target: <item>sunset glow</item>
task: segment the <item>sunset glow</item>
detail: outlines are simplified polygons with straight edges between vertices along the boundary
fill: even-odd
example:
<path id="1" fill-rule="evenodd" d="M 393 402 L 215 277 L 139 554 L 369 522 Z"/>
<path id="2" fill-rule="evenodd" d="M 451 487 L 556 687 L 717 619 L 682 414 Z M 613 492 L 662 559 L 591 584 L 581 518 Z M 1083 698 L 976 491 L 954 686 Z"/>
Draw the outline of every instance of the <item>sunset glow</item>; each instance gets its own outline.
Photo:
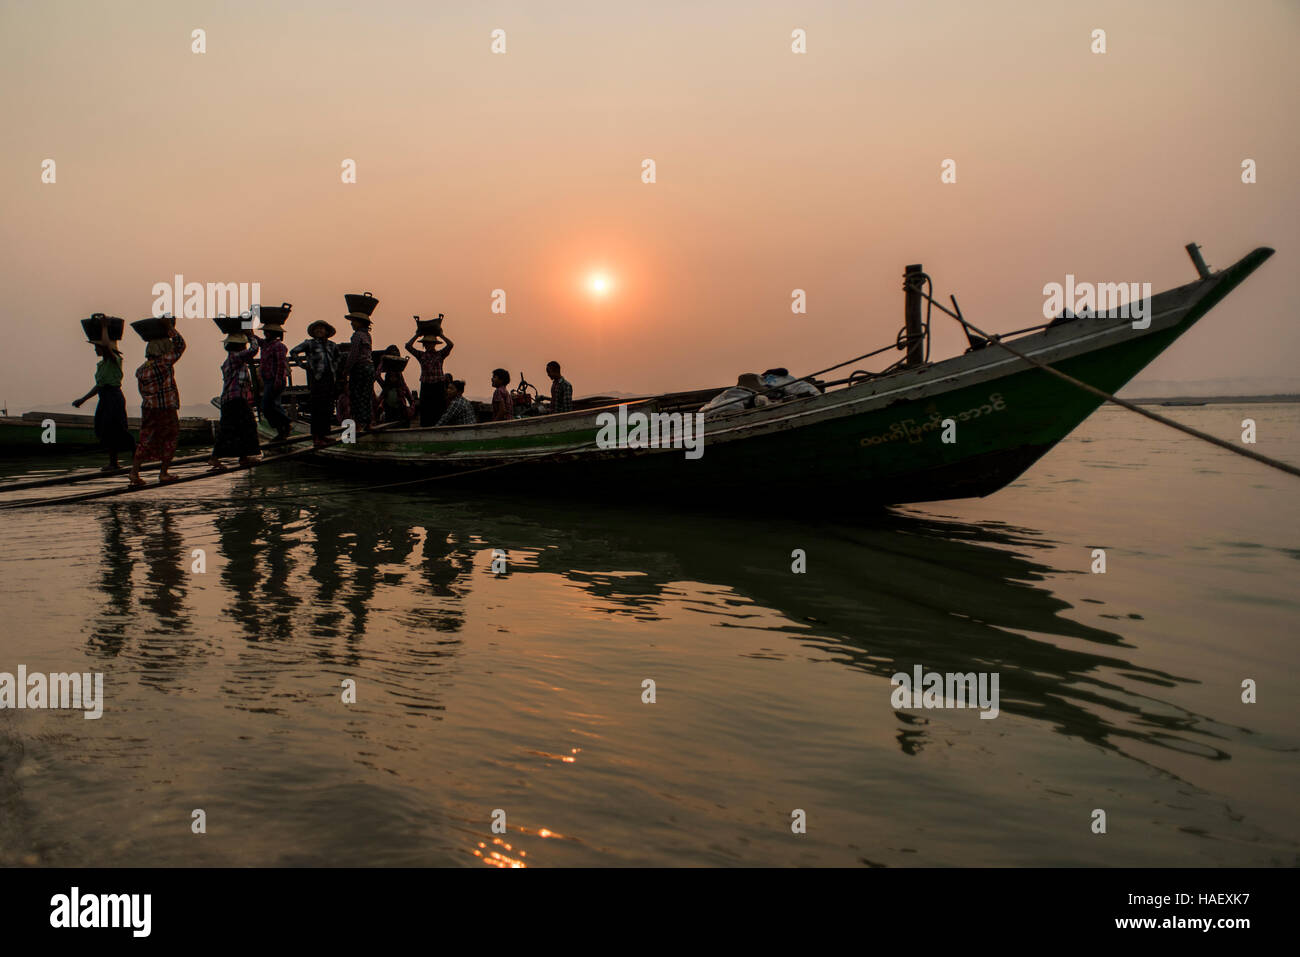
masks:
<path id="1" fill-rule="evenodd" d="M 611 282 L 608 276 L 602 273 L 592 274 L 588 282 L 589 287 L 592 292 L 599 296 L 605 295 L 609 290 L 611 286 Z"/>

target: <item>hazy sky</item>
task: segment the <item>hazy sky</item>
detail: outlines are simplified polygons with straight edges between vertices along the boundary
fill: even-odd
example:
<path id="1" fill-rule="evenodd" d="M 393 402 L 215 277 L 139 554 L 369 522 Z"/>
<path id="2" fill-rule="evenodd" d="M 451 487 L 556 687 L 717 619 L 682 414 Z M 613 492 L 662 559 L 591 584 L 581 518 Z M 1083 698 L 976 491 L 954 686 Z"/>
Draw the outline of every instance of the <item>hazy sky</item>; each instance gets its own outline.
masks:
<path id="1" fill-rule="evenodd" d="M 261 282 L 265 301 L 295 303 L 288 338 L 296 343 L 313 317 L 340 323 L 345 291 L 377 294 L 375 345 L 406 341 L 414 314 L 444 313 L 457 349 L 447 367 L 482 395 L 496 365 L 542 383 L 547 359 L 561 360 L 578 393 L 707 387 L 778 364 L 807 373 L 893 340 L 902 316 L 901 267 L 920 261 L 977 325 L 1003 331 L 1040 321 L 1044 284 L 1066 277 L 1173 287 L 1196 276 L 1182 245 L 1197 240 L 1214 267 L 1263 244 L 1279 254 L 1146 373 L 1158 380 L 1295 375 L 1300 345 L 1294 285 L 1300 194 L 1296 181 L 1300 5 L 1280 2 L 664 2 L 43 2 L 0 2 L 0 275 L 4 276 L 0 397 L 11 409 L 62 409 L 91 385 L 94 359 L 76 321 L 98 310 L 137 320 L 150 312 L 156 281 Z M 181 322 L 192 348 L 177 368 L 184 405 L 203 403 L 219 391 L 220 334 L 206 318 Z M 960 350 L 960 331 L 940 326 L 935 356 Z M 143 361 L 143 344 L 128 331 L 127 369 Z M 792 289 L 807 290 L 808 315 L 790 313 Z M 491 314 L 492 289 L 506 290 L 507 315 Z M 597 270 L 612 282 L 602 298 L 586 285 Z M 1107 53 L 1090 53 L 1091 31 L 1105 29 Z M 956 160 L 957 183 L 940 183 L 940 163 Z M 791 53 L 793 29 L 807 31 L 807 54 Z M 1245 158 L 1258 163 L 1258 183 L 1240 182 Z M 206 54 L 191 53 L 193 29 L 206 30 Z M 357 183 L 341 183 L 343 160 L 356 160 Z M 492 30 L 505 30 L 506 54 L 491 53 Z M 43 160 L 55 159 L 57 182 L 41 183 Z M 656 161 L 657 183 L 641 182 L 645 158 Z"/>

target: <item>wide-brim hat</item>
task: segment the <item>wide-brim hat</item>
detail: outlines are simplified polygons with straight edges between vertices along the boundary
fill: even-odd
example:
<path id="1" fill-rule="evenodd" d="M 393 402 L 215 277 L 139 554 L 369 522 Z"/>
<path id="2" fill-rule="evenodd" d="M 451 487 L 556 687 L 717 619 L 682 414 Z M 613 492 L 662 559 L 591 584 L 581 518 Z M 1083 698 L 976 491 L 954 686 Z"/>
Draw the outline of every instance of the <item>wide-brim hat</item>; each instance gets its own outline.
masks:
<path id="1" fill-rule="evenodd" d="M 326 338 L 332 338 L 336 333 L 336 329 L 331 324 L 324 320 L 316 320 L 309 324 L 307 328 L 307 332 L 308 336 L 313 336 L 315 328 L 322 327 L 326 330 Z"/>
<path id="2" fill-rule="evenodd" d="M 245 345 L 249 342 L 247 336 L 242 333 L 229 333 L 224 337 L 223 342 L 225 344 L 238 344 Z"/>
<path id="3" fill-rule="evenodd" d="M 170 323 L 171 315 L 165 315 L 161 317 L 149 316 L 131 323 L 132 328 L 146 342 L 170 338 L 171 332 Z"/>
<path id="4" fill-rule="evenodd" d="M 107 338 L 115 342 L 121 340 L 124 334 L 125 322 L 121 317 L 109 316 L 102 313 L 94 313 L 88 318 L 80 320 L 84 332 L 88 341 L 94 344 L 100 344 L 105 337 L 104 333 L 107 331 Z"/>
<path id="5" fill-rule="evenodd" d="M 244 322 L 248 320 L 242 316 L 217 316 L 212 319 L 221 332 L 227 335 L 242 334 L 245 332 Z M 251 319 L 251 314 L 249 314 L 248 319 Z"/>
<path id="6" fill-rule="evenodd" d="M 738 387 L 746 388 L 756 392 L 763 391 L 765 387 L 756 373 L 746 373 L 739 376 L 737 382 Z"/>
<path id="7" fill-rule="evenodd" d="M 368 291 L 362 294 L 345 294 L 345 299 L 348 311 L 344 317 L 352 321 L 361 321 L 369 324 L 373 323 L 372 314 L 378 303 L 377 299 Z"/>

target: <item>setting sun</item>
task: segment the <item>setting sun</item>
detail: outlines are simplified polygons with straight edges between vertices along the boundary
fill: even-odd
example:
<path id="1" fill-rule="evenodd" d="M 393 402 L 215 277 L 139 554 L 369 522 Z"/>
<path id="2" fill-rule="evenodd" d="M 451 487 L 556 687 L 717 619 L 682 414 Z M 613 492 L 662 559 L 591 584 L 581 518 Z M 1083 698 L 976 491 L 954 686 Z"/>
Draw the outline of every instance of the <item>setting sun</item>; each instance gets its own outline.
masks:
<path id="1" fill-rule="evenodd" d="M 595 274 L 589 278 L 589 287 L 594 294 L 601 295 L 605 294 L 609 289 L 611 284 L 609 278 L 603 274 Z"/>

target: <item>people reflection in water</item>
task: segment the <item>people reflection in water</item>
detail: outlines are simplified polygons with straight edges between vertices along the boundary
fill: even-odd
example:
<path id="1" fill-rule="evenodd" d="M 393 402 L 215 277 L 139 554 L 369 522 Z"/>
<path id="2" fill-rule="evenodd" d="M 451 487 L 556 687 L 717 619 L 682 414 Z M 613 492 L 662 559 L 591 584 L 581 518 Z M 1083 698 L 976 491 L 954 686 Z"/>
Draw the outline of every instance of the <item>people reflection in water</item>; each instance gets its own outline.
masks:
<path id="1" fill-rule="evenodd" d="M 132 575 L 134 566 L 128 537 L 131 533 L 129 510 L 134 509 L 138 514 L 140 503 L 111 503 L 104 511 L 100 524 L 103 535 L 100 564 L 99 590 L 106 599 L 104 608 L 96 621 L 90 644 L 99 652 L 114 657 L 121 652 L 132 618 Z"/>
<path id="2" fill-rule="evenodd" d="M 100 521 L 103 539 L 99 584 L 106 603 L 95 620 L 89 643 L 91 654 L 138 659 L 141 664 L 141 682 L 162 689 L 175 680 L 186 660 L 197 653 L 191 638 L 191 618 L 185 607 L 192 566 L 179 527 L 179 515 L 174 505 L 156 505 L 138 502 L 112 503 L 102 511 Z"/>
<path id="3" fill-rule="evenodd" d="M 266 525 L 262 510 L 250 507 L 219 510 L 214 520 L 222 559 L 219 578 L 226 589 L 223 613 L 237 620 L 250 640 L 261 640 L 264 632 L 263 610 L 260 598 L 262 572 L 259 559 L 264 548 L 262 538 Z"/>
<path id="4" fill-rule="evenodd" d="M 1128 661 L 1124 635 L 1088 624 L 1044 583 L 1071 572 L 1035 559 L 1046 544 L 1034 531 L 900 515 L 822 526 L 772 520 L 764 527 L 771 540 L 812 542 L 818 556 L 817 575 L 790 574 L 788 562 L 753 548 L 753 519 L 655 514 L 643 521 L 598 510 L 567 511 L 560 525 L 553 506 L 512 499 L 507 520 L 486 505 L 443 506 L 394 502 L 235 509 L 215 517 L 224 559 L 225 608 L 250 634 L 293 634 L 326 661 L 360 662 L 377 597 L 382 621 L 452 633 L 464 627 L 463 595 L 474 583 L 473 564 L 486 547 L 536 555 L 535 561 L 511 563 L 510 575 L 556 574 L 583 589 L 594 607 L 635 617 L 680 615 L 684 606 L 713 626 L 770 631 L 772 654 L 812 656 L 862 673 L 887 703 L 892 675 L 922 666 L 926 672 L 998 672 L 1001 711 L 1148 763 L 1162 748 L 1222 761 L 1230 731 L 1160 693 L 1190 680 Z M 131 545 L 139 540 L 148 584 L 140 602 L 167 629 L 181 628 L 189 561 L 169 508 L 130 503 L 105 510 L 101 580 L 107 604 L 99 622 L 100 641 L 110 653 L 131 615 Z M 896 710 L 896 741 L 906 755 L 928 748 L 938 722 L 925 710 Z M 294 574 L 294 516 L 299 517 L 306 578 Z"/>
<path id="5" fill-rule="evenodd" d="M 422 528 L 423 534 L 421 572 L 434 598 L 445 599 L 425 611 L 423 616 L 427 624 L 438 631 L 457 632 L 465 625 L 465 613 L 461 603 L 473 571 L 475 550 L 465 544 L 467 536 L 440 526 L 431 526 Z M 456 588 L 459 579 L 463 587 Z"/>
<path id="6" fill-rule="evenodd" d="M 151 507 L 136 503 L 129 503 L 140 509 L 132 513 L 133 520 L 143 527 L 141 553 L 146 571 L 147 586 L 141 599 L 141 605 L 154 614 L 166 631 L 179 631 L 187 629 L 190 622 L 183 609 L 191 574 L 191 563 L 180 534 L 174 506 L 167 504 Z"/>
<path id="7" fill-rule="evenodd" d="M 295 595 L 290 587 L 290 578 L 293 567 L 290 552 L 298 543 L 297 539 L 286 531 L 298 519 L 299 507 L 290 505 L 263 509 L 265 551 L 262 590 L 262 607 L 263 637 L 286 639 L 292 636 L 294 625 L 302 599 Z"/>

